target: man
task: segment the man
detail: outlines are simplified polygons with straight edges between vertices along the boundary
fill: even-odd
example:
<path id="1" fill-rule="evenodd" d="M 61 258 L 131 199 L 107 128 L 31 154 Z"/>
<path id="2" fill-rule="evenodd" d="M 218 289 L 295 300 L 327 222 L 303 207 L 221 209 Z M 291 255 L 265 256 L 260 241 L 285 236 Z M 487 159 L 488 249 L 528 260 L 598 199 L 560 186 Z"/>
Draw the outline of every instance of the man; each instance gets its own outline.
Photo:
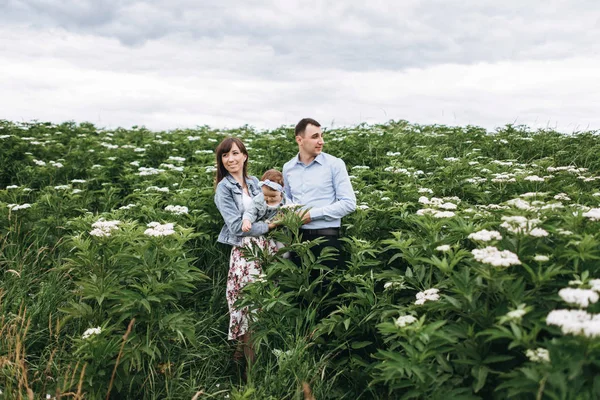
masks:
<path id="1" fill-rule="evenodd" d="M 321 151 L 324 144 L 321 126 L 315 119 L 305 118 L 298 122 L 295 128 L 295 137 L 299 151 L 297 155 L 284 165 L 283 169 L 285 192 L 294 203 L 304 205 L 308 212 L 304 214 L 302 232 L 302 241 L 313 240 L 319 237 L 323 237 L 328 241 L 320 246 L 317 251 L 326 246 L 332 246 L 340 250 L 339 234 L 341 223 L 341 218 L 354 211 L 356 207 L 356 198 L 346 168 L 344 161 Z"/>

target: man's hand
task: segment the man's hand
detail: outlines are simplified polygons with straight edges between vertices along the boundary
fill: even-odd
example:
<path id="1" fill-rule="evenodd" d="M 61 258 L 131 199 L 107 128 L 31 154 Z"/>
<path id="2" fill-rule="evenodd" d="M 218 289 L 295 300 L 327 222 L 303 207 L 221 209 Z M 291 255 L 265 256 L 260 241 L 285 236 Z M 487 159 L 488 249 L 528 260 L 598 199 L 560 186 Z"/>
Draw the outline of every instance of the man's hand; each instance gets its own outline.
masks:
<path id="1" fill-rule="evenodd" d="M 304 210 L 300 210 L 296 212 L 302 219 L 302 223 L 305 224 L 311 222 L 310 213 L 309 211 Z"/>
<path id="2" fill-rule="evenodd" d="M 242 225 L 242 230 L 243 232 L 247 232 L 250 231 L 252 225 L 250 221 L 251 220 L 244 219 Z"/>

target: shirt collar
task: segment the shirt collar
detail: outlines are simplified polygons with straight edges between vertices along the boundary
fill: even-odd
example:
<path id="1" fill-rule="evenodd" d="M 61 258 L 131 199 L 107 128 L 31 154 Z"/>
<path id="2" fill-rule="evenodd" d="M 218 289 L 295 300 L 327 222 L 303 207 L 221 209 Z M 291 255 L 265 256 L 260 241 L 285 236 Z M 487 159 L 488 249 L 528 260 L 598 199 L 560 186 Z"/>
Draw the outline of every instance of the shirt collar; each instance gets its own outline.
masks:
<path id="1" fill-rule="evenodd" d="M 320 164 L 321 165 L 323 165 L 325 161 L 325 158 L 324 153 L 321 152 L 321 153 L 317 155 L 317 156 L 312 162 L 305 166 L 311 165 L 314 162 L 316 162 Z M 300 164 L 304 165 L 304 163 L 300 160 L 299 156 L 299 152 L 296 157 L 296 164 Z"/>

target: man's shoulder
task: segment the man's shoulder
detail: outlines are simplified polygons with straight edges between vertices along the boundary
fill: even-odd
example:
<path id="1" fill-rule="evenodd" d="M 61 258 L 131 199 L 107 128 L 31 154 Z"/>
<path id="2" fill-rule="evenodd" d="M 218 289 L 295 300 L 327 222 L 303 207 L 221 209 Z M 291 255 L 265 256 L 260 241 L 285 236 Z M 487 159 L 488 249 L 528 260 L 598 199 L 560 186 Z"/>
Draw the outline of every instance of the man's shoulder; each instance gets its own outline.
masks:
<path id="1" fill-rule="evenodd" d="M 344 166 L 345 168 L 345 162 L 340 158 L 334 156 L 330 154 L 322 152 L 321 155 L 323 156 L 323 160 L 324 162 L 337 167 Z"/>
<path id="2" fill-rule="evenodd" d="M 298 162 L 298 155 L 295 155 L 293 158 L 286 162 L 283 166 L 282 171 L 286 171 L 295 166 Z"/>

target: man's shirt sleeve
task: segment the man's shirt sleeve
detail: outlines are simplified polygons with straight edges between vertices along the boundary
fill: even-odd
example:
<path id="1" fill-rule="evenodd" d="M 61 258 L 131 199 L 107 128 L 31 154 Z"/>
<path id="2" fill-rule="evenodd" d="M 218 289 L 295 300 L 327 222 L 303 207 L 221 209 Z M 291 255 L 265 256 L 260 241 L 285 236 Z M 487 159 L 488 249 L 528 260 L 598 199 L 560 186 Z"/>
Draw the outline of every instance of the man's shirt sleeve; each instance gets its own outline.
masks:
<path id="1" fill-rule="evenodd" d="M 335 192 L 335 203 L 322 207 L 310 208 L 310 214 L 311 220 L 324 220 L 328 221 L 333 220 L 340 219 L 352 212 L 356 209 L 356 198 L 344 161 L 338 158 L 332 166 L 332 171 L 333 185 Z"/>

